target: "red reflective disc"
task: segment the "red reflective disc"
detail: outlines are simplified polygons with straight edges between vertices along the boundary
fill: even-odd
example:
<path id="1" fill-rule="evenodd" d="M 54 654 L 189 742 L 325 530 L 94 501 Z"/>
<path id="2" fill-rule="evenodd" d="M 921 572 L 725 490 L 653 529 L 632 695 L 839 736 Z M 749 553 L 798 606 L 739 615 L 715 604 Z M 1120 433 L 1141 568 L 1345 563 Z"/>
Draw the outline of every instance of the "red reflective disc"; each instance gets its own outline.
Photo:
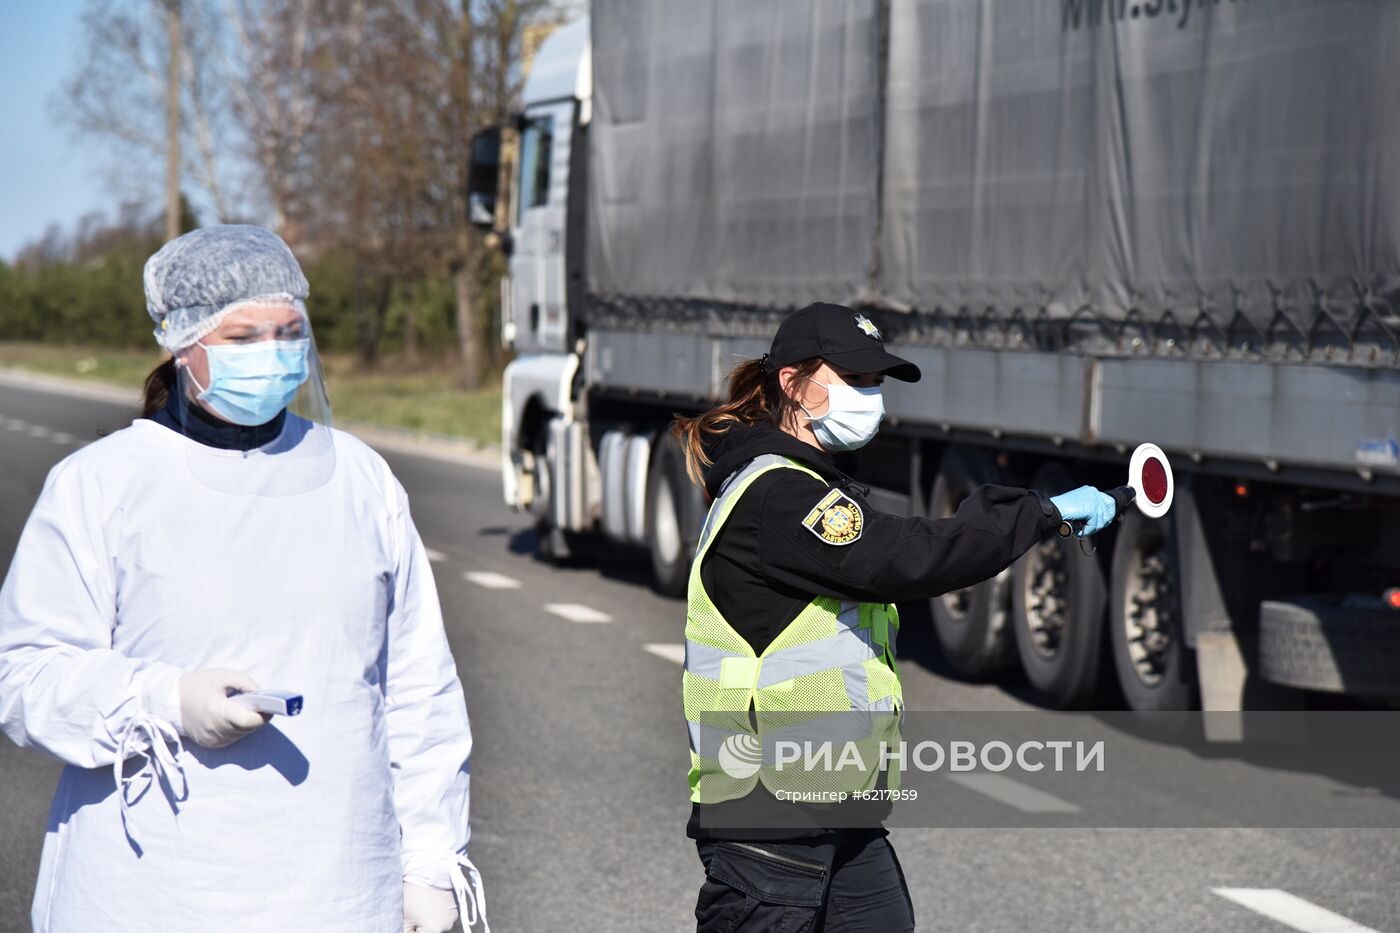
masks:
<path id="1" fill-rule="evenodd" d="M 1166 497 L 1168 490 L 1168 482 L 1165 468 L 1161 461 L 1156 458 L 1149 458 L 1144 461 L 1142 469 L 1142 483 L 1143 491 L 1149 501 L 1155 504 L 1160 504 Z"/>

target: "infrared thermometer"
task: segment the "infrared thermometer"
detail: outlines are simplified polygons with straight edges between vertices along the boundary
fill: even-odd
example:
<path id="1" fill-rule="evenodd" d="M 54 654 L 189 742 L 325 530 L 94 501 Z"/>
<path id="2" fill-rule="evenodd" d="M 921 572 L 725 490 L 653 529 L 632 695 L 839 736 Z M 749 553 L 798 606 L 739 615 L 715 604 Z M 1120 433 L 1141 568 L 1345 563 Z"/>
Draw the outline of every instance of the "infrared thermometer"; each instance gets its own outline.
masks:
<path id="1" fill-rule="evenodd" d="M 1107 493 L 1116 501 L 1115 521 L 1130 505 L 1135 504 L 1143 515 L 1150 518 L 1161 518 L 1169 511 L 1174 493 L 1174 480 L 1169 461 L 1161 449 L 1154 444 L 1147 443 L 1139 446 L 1134 452 L 1130 461 L 1128 485 L 1117 487 Z M 1065 520 L 1061 523 L 1059 534 L 1063 537 L 1072 536 L 1085 522 Z"/>
<path id="2" fill-rule="evenodd" d="M 301 713 L 303 705 L 303 696 L 291 691 L 269 690 L 240 693 L 228 698 L 233 702 L 257 712 L 278 715 L 295 716 Z"/>

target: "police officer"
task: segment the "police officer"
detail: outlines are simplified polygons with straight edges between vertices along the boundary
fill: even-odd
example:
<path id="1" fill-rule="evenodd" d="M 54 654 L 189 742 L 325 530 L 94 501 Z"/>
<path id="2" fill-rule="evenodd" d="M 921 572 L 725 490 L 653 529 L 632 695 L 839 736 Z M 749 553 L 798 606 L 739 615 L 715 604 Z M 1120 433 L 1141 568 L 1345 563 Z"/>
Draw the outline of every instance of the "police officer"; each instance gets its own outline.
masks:
<path id="1" fill-rule="evenodd" d="M 1113 499 L 1088 485 L 1052 499 L 1032 490 L 992 485 L 978 487 L 949 519 L 906 518 L 873 510 L 865 500 L 868 490 L 841 472 L 835 457 L 870 442 L 884 417 L 880 385 L 886 377 L 914 383 L 921 377 L 917 366 L 886 351 L 878 328 L 864 315 L 837 304 L 814 304 L 786 317 L 763 359 L 744 362 L 730 375 L 728 399 L 709 412 L 676 424 L 691 476 L 713 500 L 693 567 L 689 595 L 684 693 L 691 748 L 692 815 L 688 827 L 707 873 L 696 907 L 698 931 L 902 931 L 915 929 L 907 885 L 881 822 L 889 804 L 868 806 L 852 821 L 850 809 L 807 804 L 764 759 L 762 731 L 784 727 L 781 718 L 824 711 L 896 720 L 904 705 L 893 653 L 898 621 L 892 602 L 934 597 L 994 576 L 1066 520 L 1081 522 L 1081 534 L 1092 534 L 1113 520 Z"/>

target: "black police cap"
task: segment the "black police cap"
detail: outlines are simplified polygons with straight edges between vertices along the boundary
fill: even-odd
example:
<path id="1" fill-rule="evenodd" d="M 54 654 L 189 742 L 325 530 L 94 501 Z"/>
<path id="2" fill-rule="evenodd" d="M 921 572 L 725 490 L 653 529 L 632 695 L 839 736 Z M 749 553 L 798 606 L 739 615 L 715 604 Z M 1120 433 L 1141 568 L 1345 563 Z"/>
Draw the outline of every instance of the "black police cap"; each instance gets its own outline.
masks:
<path id="1" fill-rule="evenodd" d="M 906 382 L 917 382 L 922 376 L 916 365 L 885 350 L 879 330 L 865 315 L 845 306 L 828 303 L 815 303 L 789 314 L 780 325 L 765 360 L 765 366 L 770 373 L 818 357 L 847 371 L 864 374 L 881 373 Z"/>

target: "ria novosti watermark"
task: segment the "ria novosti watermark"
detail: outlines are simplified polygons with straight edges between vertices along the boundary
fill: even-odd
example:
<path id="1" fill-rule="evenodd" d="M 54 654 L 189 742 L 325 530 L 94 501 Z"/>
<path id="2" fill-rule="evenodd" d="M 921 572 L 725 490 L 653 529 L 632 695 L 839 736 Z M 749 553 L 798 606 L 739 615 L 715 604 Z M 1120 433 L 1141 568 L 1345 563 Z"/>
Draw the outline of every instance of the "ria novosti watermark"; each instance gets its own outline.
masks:
<path id="1" fill-rule="evenodd" d="M 1105 771 L 1106 747 L 1104 741 L 1024 740 L 1015 745 L 1001 740 L 991 740 L 980 744 L 966 740 L 878 743 L 874 749 L 864 748 L 863 743 L 852 741 L 841 742 L 779 741 L 773 743 L 772 768 L 778 772 L 874 771 L 895 768 L 902 772 L 913 769 L 924 772 L 1018 771 L 1029 773 L 1045 771 Z M 763 755 L 758 740 L 748 734 L 730 736 L 722 746 L 719 761 L 726 774 L 737 779 L 749 778 L 763 767 Z"/>
<path id="2" fill-rule="evenodd" d="M 726 712 L 692 728 L 701 755 L 722 778 L 706 787 L 721 801 L 744 799 L 742 808 L 715 807 L 712 817 L 758 827 L 877 825 L 913 827 L 1334 827 L 1400 828 L 1400 755 L 1393 738 L 1400 733 L 1400 711 L 1391 710 L 1194 713 L 909 711 L 892 715 Z M 881 806 L 850 809 L 850 803 L 874 800 Z M 702 806 L 697 820 L 711 816 Z"/>

